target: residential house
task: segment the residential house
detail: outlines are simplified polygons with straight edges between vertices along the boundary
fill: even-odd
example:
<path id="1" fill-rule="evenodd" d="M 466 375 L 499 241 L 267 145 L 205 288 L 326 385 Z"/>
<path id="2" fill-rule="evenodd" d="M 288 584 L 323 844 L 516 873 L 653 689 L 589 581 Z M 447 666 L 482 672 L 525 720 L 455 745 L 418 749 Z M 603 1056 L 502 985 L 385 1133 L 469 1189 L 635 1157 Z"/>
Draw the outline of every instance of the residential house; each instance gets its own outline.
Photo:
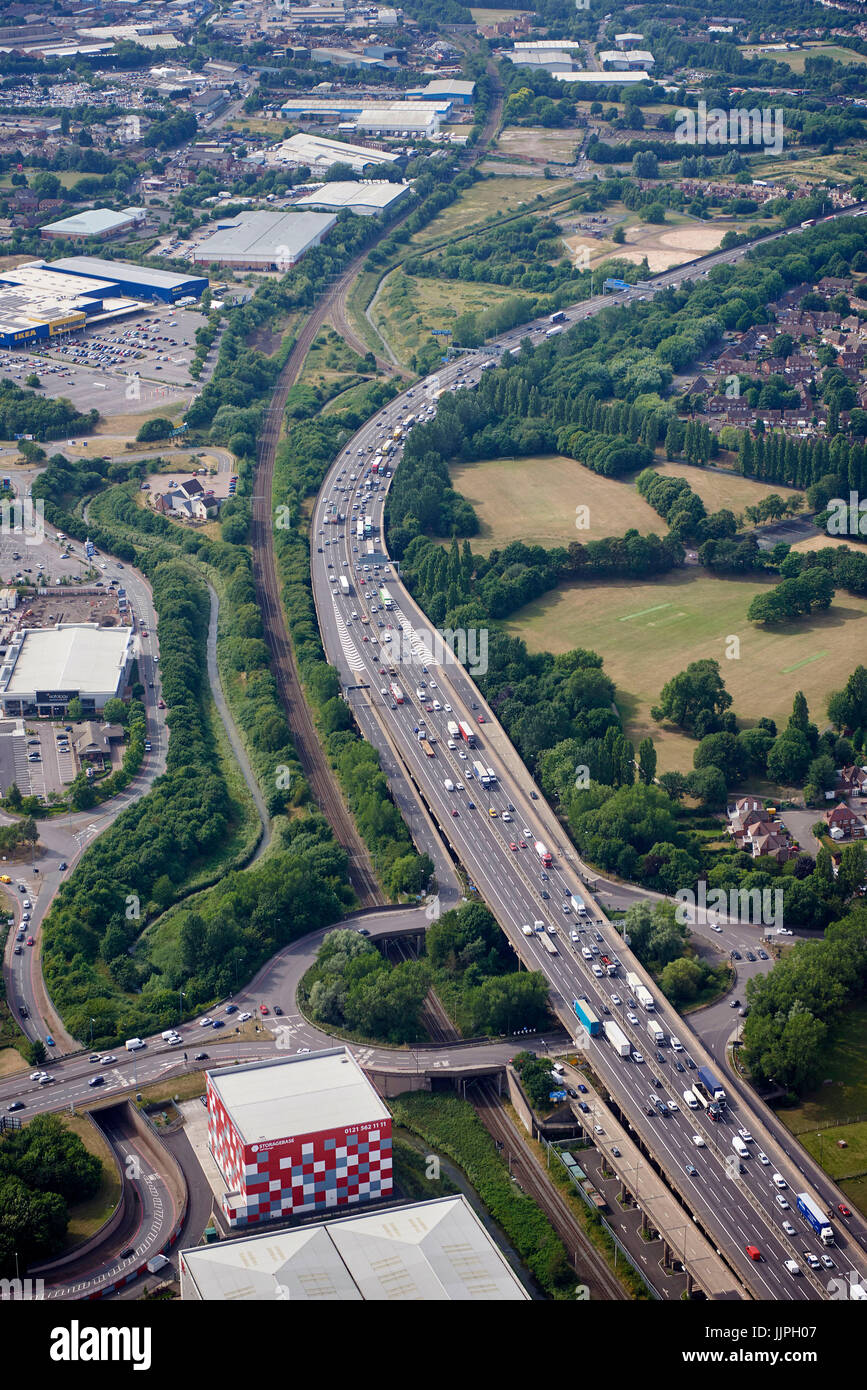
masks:
<path id="1" fill-rule="evenodd" d="M 824 818 L 828 825 L 830 834 L 833 839 L 863 839 L 867 834 L 867 823 L 846 805 L 841 802 L 835 808 L 825 811 Z"/>
<path id="2" fill-rule="evenodd" d="M 867 796 L 867 769 L 854 765 L 837 770 L 837 789 L 839 794 L 845 797 L 858 796 Z"/>

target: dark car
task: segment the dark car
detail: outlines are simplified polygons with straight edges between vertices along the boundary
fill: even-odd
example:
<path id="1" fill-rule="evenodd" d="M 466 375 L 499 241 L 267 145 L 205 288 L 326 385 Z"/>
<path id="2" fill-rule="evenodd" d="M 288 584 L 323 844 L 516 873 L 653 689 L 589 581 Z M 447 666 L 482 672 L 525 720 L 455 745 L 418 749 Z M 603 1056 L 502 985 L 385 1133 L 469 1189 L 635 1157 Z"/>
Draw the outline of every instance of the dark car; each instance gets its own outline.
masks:
<path id="1" fill-rule="evenodd" d="M 578 1093 L 572 1088 L 567 1088 L 567 1093 L 570 1098 L 574 1099 L 578 1099 Z"/>
<path id="2" fill-rule="evenodd" d="M 120 1252 L 119 1258 L 124 1259 L 131 1257 L 135 1254 L 135 1249 L 133 1246 L 129 1246 Z"/>
<path id="3" fill-rule="evenodd" d="M 61 861 L 58 867 L 60 871 L 65 871 L 68 869 L 68 865 L 66 861 Z"/>
<path id="4" fill-rule="evenodd" d="M 26 1107 L 22 1101 L 14 1101 L 7 1106 L 7 1110 L 12 1112 L 20 1110 Z"/>
<path id="5" fill-rule="evenodd" d="M 696 1065 L 692 1059 L 687 1055 L 685 1059 L 687 1068 L 691 1070 L 695 1069 Z"/>
<path id="6" fill-rule="evenodd" d="M 234 1004 L 230 1003 L 226 1007 L 225 1011 L 227 1015 L 231 1015 L 238 1011 L 238 1006 Z"/>
<path id="7" fill-rule="evenodd" d="M 657 1050 L 656 1054 L 656 1058 L 658 1062 L 662 1063 L 666 1063 L 666 1057 L 661 1051 Z"/>
<path id="8" fill-rule="evenodd" d="M 541 900 L 549 900 L 550 896 L 547 890 L 542 889 L 540 894 Z"/>
<path id="9" fill-rule="evenodd" d="M 217 1019 L 213 1021 L 212 1026 L 213 1029 L 219 1029 L 225 1027 L 225 1023 L 222 1019 Z"/>
<path id="10" fill-rule="evenodd" d="M 762 949 L 758 949 L 758 954 L 759 958 L 763 960 L 768 960 L 769 956 L 767 952 Z"/>
<path id="11" fill-rule="evenodd" d="M 751 962 L 754 962 L 756 959 L 756 957 L 752 951 L 746 951 L 746 959 Z"/>
<path id="12" fill-rule="evenodd" d="M 578 1087 L 579 1091 L 583 1094 L 587 1094 L 587 1088 L 584 1084 L 579 1082 Z"/>
<path id="13" fill-rule="evenodd" d="M 733 959 L 740 961 L 742 958 L 741 953 L 734 949 L 731 953 Z"/>
<path id="14" fill-rule="evenodd" d="M 579 1108 L 582 1113 L 589 1113 L 590 1108 L 588 1104 L 583 1101 L 579 1101 Z"/>
<path id="15" fill-rule="evenodd" d="M 273 1013 L 278 1016 L 282 1016 L 283 1012 L 281 1007 L 278 1005 L 273 1005 Z"/>
<path id="16" fill-rule="evenodd" d="M 685 1068 L 683 1064 L 679 1060 L 675 1060 L 674 1064 L 677 1071 L 681 1073 L 685 1072 Z"/>
<path id="17" fill-rule="evenodd" d="M 653 1080 L 653 1084 L 657 1089 L 661 1089 L 661 1084 L 662 1084 L 658 1078 L 654 1077 Z"/>
<path id="18" fill-rule="evenodd" d="M 89 1081 L 89 1087 L 96 1087 L 104 1084 L 104 1077 L 101 1075 L 94 1075 Z"/>
<path id="19" fill-rule="evenodd" d="M 206 1052 L 199 1052 L 194 1055 L 194 1060 L 198 1061 L 205 1060 L 209 1060 L 209 1054 Z"/>

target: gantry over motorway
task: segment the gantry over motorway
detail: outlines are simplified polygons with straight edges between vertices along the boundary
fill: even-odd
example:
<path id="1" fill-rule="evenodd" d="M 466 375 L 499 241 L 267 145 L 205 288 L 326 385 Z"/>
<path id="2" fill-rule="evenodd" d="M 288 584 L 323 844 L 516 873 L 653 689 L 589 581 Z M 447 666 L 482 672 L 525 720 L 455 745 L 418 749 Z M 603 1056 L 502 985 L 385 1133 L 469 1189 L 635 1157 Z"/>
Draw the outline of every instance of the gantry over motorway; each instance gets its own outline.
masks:
<path id="1" fill-rule="evenodd" d="M 572 1000 L 582 997 L 617 1021 L 635 1051 L 648 1052 L 648 1039 L 612 996 L 627 993 L 622 979 L 597 976 L 582 952 L 588 933 L 568 939 L 576 918 L 561 910 L 575 893 L 588 903 L 590 934 L 653 992 L 655 987 L 584 887 L 581 863 L 508 738 L 464 668 L 444 659 L 432 627 L 390 567 L 382 535 L 385 486 L 365 486 L 370 461 L 409 416 L 427 415 L 440 391 L 473 386 L 482 371 L 528 336 L 542 342 L 551 322 L 538 320 L 507 333 L 473 357 L 447 365 L 441 372 L 395 399 L 361 428 L 329 470 L 314 509 L 311 552 L 314 592 L 324 645 L 363 728 L 374 715 L 440 828 L 525 964 L 548 978 L 552 1008 L 573 1035 L 578 1031 Z M 641 1065 L 620 1056 L 603 1039 L 588 1040 L 592 1069 L 713 1248 L 722 1254 L 738 1278 L 759 1300 L 827 1298 L 826 1273 L 817 1278 L 804 1259 L 805 1250 L 819 1256 L 824 1250 L 796 1211 L 794 1194 L 804 1190 L 826 1211 L 843 1198 L 828 1181 L 821 1196 L 766 1126 L 759 1106 L 741 1083 L 725 1077 L 729 1107 L 722 1123 L 711 1123 L 705 1110 L 678 1109 L 665 1119 L 647 1116 L 649 1085 L 661 1081 L 658 1095 L 681 1098 L 670 1064 L 655 1060 L 655 1046 Z M 563 329 L 611 304 L 626 304 L 741 258 L 748 248 L 739 247 L 660 275 L 634 288 L 567 309 Z M 864 1277 L 865 1224 L 855 1217 L 845 1228 L 836 1220 L 835 1263 Z M 698 1038 L 657 991 L 656 1019 L 666 1034 L 680 1037 L 694 1066 L 714 1066 Z M 731 1142 L 739 1127 L 750 1131 L 771 1162 L 733 1163 Z M 447 747 L 449 719 L 472 726 L 479 751 Z M 674 1239 L 671 1220 L 683 1227 L 683 1210 L 669 1194 L 672 1210 L 657 1213 L 662 1234 Z M 703 1287 L 702 1255 L 687 1242 L 687 1269 Z M 484 787 L 471 772 L 474 758 L 495 769 L 496 781 Z M 543 883 L 533 843 L 544 842 L 554 857 Z M 429 682 L 425 695 L 445 707 L 423 715 L 416 692 L 420 679 Z M 438 741 L 425 751 L 416 732 L 421 716 Z M 376 583 L 386 583 L 394 609 L 380 611 Z M 552 933 L 521 930 L 537 921 L 558 929 L 552 954 Z M 357 516 L 371 516 L 371 536 L 357 536 Z M 802 1274 L 795 1278 L 786 1270 L 786 1260 L 796 1260 Z M 745 1250 L 758 1245 L 764 1258 L 756 1263 Z M 402 702 L 392 698 L 391 680 L 401 685 Z M 391 454 L 390 470 L 400 461 L 400 443 Z M 512 825 L 502 822 L 510 806 L 515 807 Z"/>

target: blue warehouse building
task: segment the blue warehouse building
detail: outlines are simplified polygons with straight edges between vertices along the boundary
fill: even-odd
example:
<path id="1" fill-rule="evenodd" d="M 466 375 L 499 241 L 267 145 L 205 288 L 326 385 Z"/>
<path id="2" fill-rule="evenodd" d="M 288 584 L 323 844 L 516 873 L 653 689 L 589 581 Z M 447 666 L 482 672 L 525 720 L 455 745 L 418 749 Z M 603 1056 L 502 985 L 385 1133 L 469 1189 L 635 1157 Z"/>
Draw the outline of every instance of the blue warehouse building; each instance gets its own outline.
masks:
<path id="1" fill-rule="evenodd" d="M 116 295 L 154 299 L 170 305 L 185 297 L 198 299 L 209 284 L 206 277 L 182 274 L 140 266 L 126 261 L 105 259 L 81 255 L 62 258 L 46 264 L 46 269 L 58 273 L 113 282 Z"/>

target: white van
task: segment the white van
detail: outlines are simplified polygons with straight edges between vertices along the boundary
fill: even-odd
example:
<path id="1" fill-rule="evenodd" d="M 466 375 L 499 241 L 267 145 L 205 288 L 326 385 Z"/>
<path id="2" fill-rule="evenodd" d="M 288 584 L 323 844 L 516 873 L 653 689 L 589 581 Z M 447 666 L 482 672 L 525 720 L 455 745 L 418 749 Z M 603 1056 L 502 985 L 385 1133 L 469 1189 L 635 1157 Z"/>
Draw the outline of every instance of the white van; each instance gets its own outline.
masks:
<path id="1" fill-rule="evenodd" d="M 522 932 L 525 936 L 533 936 L 533 930 L 529 924 L 523 924 L 521 928 Z"/>
<path id="2" fill-rule="evenodd" d="M 147 1044 L 140 1038 L 137 1037 L 126 1040 L 125 1046 L 127 1051 L 131 1052 L 145 1048 Z"/>
<path id="3" fill-rule="evenodd" d="M 176 1029 L 169 1029 L 162 1032 L 161 1036 L 164 1041 L 169 1041 L 178 1035 Z"/>
<path id="4" fill-rule="evenodd" d="M 731 1141 L 732 1147 L 740 1158 L 746 1158 L 750 1156 L 750 1152 L 743 1140 L 739 1136 L 734 1136 Z"/>
<path id="5" fill-rule="evenodd" d="M 690 1109 L 698 1109 L 698 1102 L 695 1095 L 691 1089 L 688 1089 L 683 1092 L 683 1100 Z"/>
<path id="6" fill-rule="evenodd" d="M 559 1063 L 555 1063 L 552 1067 L 552 1071 L 555 1076 L 559 1078 L 565 1077 L 565 1069 L 563 1065 Z"/>
<path id="7" fill-rule="evenodd" d="M 454 784 L 451 779 L 444 779 L 444 787 L 447 792 L 453 792 L 455 788 L 454 789 Z"/>
<path id="8" fill-rule="evenodd" d="M 674 1035 L 670 1035 L 670 1043 L 673 1051 L 680 1052 L 684 1050 L 681 1042 Z"/>

